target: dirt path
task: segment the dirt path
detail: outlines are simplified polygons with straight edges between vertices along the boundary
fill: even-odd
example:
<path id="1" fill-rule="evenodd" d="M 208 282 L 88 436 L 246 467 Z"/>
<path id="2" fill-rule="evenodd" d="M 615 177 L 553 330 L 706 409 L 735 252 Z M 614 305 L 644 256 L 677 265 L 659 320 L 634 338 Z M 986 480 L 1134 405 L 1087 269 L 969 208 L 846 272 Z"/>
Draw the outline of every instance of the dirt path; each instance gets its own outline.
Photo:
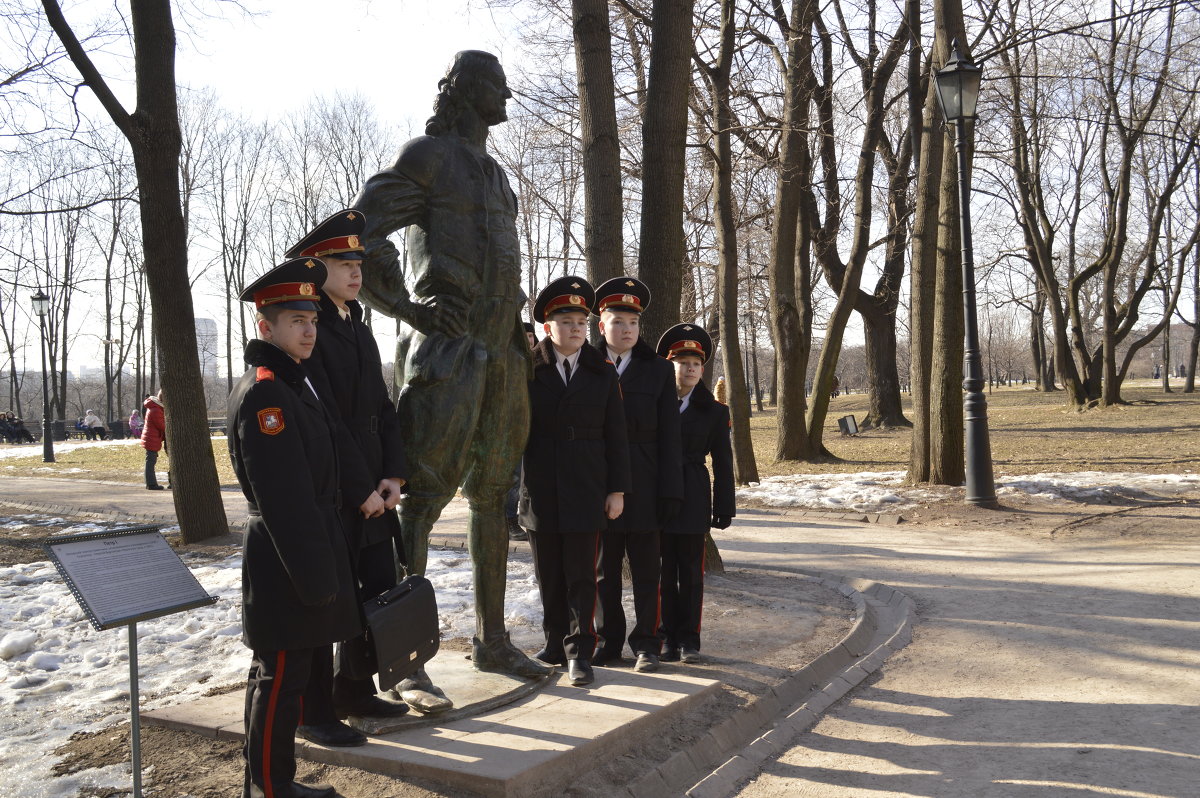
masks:
<path id="1" fill-rule="evenodd" d="M 929 796 L 939 798 L 1109 795 L 1194 798 L 1200 794 L 1200 515 L 1194 504 L 1142 509 L 1050 531 L 1017 525 L 1002 531 L 923 527 L 810 526 L 796 542 L 782 543 L 734 526 L 735 537 L 722 546 L 729 561 L 748 560 L 762 567 L 799 567 L 866 576 L 892 585 L 914 599 L 920 616 L 911 645 L 884 664 L 882 671 L 838 704 L 737 794 L 745 798 Z"/>

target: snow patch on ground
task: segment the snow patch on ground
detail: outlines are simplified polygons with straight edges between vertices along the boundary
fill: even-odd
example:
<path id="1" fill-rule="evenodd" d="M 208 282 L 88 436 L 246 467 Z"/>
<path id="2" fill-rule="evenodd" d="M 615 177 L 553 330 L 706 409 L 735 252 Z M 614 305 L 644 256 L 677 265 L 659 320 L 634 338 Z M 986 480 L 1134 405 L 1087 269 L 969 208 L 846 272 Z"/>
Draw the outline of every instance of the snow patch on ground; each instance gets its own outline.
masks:
<path id="1" fill-rule="evenodd" d="M 951 497 L 956 488 L 935 485 L 903 486 L 905 471 L 821 474 L 800 474 L 772 477 L 738 490 L 736 495 L 740 501 L 778 507 L 799 507 L 869 513 L 895 513 Z M 1026 494 L 1041 498 L 1096 502 L 1118 497 L 1183 494 L 1200 488 L 1200 475 L 1188 473 L 1178 474 L 1158 474 L 1091 472 L 1000 476 L 996 480 L 998 495 Z"/>
<path id="2" fill-rule="evenodd" d="M 70 452 L 77 449 L 99 448 L 125 446 L 140 445 L 140 439 L 133 438 L 108 441 L 92 441 L 54 442 L 54 450 L 56 454 Z M 0 460 L 15 458 L 42 456 L 43 452 L 43 447 L 41 443 L 36 444 L 16 445 L 6 445 L 0 446 Z"/>
<path id="3" fill-rule="evenodd" d="M 129 766 L 92 770 L 66 777 L 52 777 L 53 752 L 76 731 L 94 731 L 129 719 L 128 628 L 97 632 L 93 629 L 52 564 L 47 561 L 0 567 L 0 730 L 0 783 L 10 798 L 73 798 L 84 788 L 130 785 Z M 142 706 L 147 709 L 194 700 L 214 688 L 243 682 L 251 656 L 240 640 L 241 554 L 216 562 L 188 562 L 190 568 L 207 592 L 220 598 L 217 604 L 137 624 Z M 430 550 L 428 575 L 436 588 L 444 639 L 469 638 L 475 633 L 470 558 L 466 552 Z M 540 640 L 541 607 L 531 563 L 515 559 L 509 563 L 506 603 L 509 626 L 515 641 Z M 64 534 L 92 531 L 97 525 L 89 524 L 65 529 Z M 0 519 L 0 525 L 30 525 L 29 519 Z"/>

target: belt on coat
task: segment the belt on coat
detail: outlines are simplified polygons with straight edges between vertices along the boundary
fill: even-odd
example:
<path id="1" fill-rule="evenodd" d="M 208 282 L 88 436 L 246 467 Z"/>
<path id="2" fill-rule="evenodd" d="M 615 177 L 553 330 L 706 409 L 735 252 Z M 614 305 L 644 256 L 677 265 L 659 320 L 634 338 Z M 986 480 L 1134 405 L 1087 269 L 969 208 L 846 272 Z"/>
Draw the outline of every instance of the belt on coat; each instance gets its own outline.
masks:
<path id="1" fill-rule="evenodd" d="M 316 503 L 318 510 L 331 510 L 340 511 L 342 507 L 342 494 L 340 488 L 336 493 L 335 499 L 331 501 L 326 498 L 325 500 L 318 499 Z M 247 514 L 250 517 L 262 517 L 261 510 L 250 504 Z"/>
<path id="2" fill-rule="evenodd" d="M 379 416 L 372 415 L 366 418 L 355 418 L 345 422 L 351 431 L 361 431 L 376 435 L 379 431 Z"/>
<path id="3" fill-rule="evenodd" d="M 535 430 L 532 434 L 536 437 L 550 438 L 569 441 L 578 440 L 602 440 L 604 436 L 604 428 L 588 427 L 565 426 L 548 434 Z"/>

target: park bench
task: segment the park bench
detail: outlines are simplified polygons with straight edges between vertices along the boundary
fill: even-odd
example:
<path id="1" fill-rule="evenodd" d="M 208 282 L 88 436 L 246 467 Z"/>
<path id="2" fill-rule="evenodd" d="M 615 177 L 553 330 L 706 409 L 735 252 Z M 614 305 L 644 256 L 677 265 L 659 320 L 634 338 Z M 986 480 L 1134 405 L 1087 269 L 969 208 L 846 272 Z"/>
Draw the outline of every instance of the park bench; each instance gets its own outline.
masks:
<path id="1" fill-rule="evenodd" d="M 226 417 L 220 417 L 218 418 L 208 418 L 208 425 L 210 436 L 223 435 L 227 434 Z"/>

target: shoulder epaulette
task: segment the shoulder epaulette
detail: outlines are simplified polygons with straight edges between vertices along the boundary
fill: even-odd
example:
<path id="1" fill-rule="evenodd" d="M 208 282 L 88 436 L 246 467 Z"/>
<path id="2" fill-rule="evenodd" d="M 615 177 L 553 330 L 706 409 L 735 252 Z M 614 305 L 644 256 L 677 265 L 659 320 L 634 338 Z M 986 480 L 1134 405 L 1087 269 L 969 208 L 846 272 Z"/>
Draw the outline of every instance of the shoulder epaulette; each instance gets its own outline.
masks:
<path id="1" fill-rule="evenodd" d="M 256 382 L 267 381 L 273 381 L 275 378 L 274 372 L 270 369 L 264 366 L 258 366 L 256 372 Z"/>

